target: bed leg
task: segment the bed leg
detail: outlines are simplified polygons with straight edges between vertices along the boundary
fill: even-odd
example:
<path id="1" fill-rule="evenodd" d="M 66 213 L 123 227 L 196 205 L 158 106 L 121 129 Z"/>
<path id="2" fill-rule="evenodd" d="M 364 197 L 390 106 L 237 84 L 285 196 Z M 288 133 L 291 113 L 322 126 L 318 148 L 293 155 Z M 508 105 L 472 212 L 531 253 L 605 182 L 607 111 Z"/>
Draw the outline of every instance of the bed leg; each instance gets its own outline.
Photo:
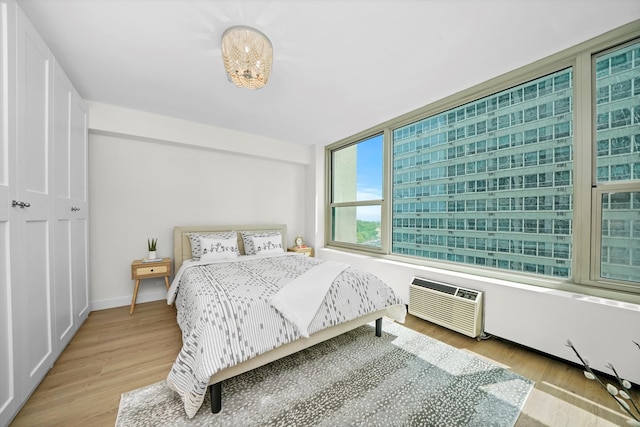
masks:
<path id="1" fill-rule="evenodd" d="M 377 337 L 381 337 L 382 333 L 382 318 L 378 318 L 377 320 L 376 318 L 375 334 Z"/>
<path id="2" fill-rule="evenodd" d="M 221 410 L 222 388 L 222 383 L 218 382 L 209 386 L 210 395 L 211 403 L 211 413 L 219 413 Z"/>

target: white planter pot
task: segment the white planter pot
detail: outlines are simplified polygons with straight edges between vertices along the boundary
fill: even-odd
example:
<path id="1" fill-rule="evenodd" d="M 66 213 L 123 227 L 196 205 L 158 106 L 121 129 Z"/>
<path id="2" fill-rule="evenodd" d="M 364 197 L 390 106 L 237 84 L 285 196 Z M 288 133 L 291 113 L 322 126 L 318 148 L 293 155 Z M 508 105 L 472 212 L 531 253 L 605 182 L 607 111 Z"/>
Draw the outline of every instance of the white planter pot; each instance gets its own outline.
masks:
<path id="1" fill-rule="evenodd" d="M 148 259 L 156 259 L 156 251 L 149 251 L 148 255 Z"/>

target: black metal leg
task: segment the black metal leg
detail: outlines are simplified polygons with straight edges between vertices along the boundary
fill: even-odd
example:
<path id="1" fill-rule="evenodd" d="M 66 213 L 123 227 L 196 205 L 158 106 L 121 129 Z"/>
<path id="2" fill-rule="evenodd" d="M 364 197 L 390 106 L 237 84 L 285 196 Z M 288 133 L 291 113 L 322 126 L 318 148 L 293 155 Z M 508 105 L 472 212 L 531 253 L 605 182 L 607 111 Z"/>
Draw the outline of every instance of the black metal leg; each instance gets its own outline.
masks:
<path id="1" fill-rule="evenodd" d="M 218 382 L 209 386 L 210 395 L 211 401 L 211 413 L 219 413 L 221 410 L 222 387 L 222 383 Z"/>
<path id="2" fill-rule="evenodd" d="M 382 333 L 382 318 L 378 318 L 377 320 L 376 318 L 375 334 L 377 337 L 381 337 Z"/>

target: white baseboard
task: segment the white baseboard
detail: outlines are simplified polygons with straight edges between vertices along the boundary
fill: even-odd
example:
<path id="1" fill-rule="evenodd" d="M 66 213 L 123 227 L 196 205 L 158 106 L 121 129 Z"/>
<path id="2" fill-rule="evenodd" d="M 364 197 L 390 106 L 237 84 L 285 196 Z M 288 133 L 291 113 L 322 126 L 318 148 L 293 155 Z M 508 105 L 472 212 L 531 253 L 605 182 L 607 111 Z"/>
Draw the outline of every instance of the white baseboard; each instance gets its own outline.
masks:
<path id="1" fill-rule="evenodd" d="M 122 297 L 93 301 L 91 301 L 91 311 L 94 311 L 131 305 L 131 296 L 124 296 Z M 143 293 L 141 292 L 138 294 L 136 304 L 161 300 L 166 300 L 167 292 L 161 289 L 159 290 L 151 291 Z"/>

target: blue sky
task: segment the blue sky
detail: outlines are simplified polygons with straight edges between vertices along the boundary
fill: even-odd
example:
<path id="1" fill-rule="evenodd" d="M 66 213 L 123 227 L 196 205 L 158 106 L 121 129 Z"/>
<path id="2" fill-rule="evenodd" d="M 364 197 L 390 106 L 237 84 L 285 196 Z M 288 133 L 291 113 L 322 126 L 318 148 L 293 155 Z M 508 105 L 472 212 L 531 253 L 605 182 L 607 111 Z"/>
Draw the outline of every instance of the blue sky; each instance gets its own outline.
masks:
<path id="1" fill-rule="evenodd" d="M 383 152 L 382 147 L 383 136 L 379 135 L 358 144 L 357 167 L 357 180 L 358 200 L 378 199 L 382 198 L 382 178 Z"/>
<path id="2" fill-rule="evenodd" d="M 383 148 L 383 135 L 379 135 L 358 144 L 357 163 L 357 200 L 361 200 L 382 199 Z M 370 221 L 379 221 L 380 209 L 377 205 L 372 207 L 362 207 L 358 208 L 358 219 Z"/>

